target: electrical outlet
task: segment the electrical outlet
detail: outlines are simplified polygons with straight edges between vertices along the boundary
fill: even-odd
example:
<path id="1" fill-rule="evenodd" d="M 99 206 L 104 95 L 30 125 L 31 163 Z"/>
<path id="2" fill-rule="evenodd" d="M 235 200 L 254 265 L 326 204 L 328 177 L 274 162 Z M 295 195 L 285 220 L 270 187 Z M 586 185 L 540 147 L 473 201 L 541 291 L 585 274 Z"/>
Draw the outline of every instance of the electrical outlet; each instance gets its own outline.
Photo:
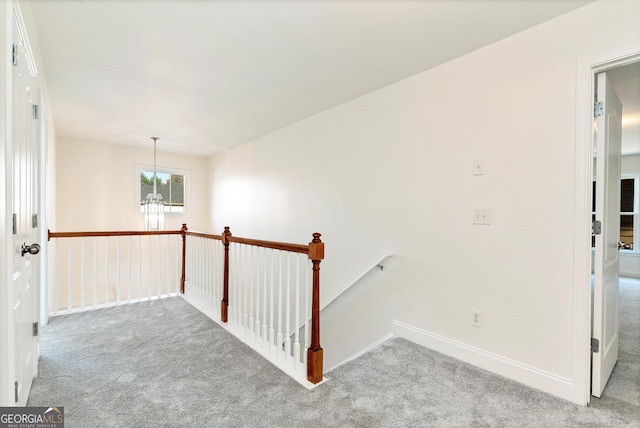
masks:
<path id="1" fill-rule="evenodd" d="M 479 225 L 489 225 L 490 223 L 490 211 L 487 209 L 473 209 L 473 215 L 472 224 Z"/>
<path id="2" fill-rule="evenodd" d="M 471 325 L 478 328 L 482 328 L 483 326 L 483 315 L 481 311 L 473 310 L 471 312 Z"/>

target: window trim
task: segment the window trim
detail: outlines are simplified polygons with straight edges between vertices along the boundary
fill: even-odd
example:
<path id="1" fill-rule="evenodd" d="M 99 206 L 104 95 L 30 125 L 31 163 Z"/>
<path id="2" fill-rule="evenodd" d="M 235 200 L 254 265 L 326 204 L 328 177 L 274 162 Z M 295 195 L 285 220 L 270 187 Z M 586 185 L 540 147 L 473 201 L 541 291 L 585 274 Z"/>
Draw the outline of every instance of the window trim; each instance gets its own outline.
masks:
<path id="1" fill-rule="evenodd" d="M 630 250 L 626 249 L 620 249 L 620 254 L 640 256 L 640 246 L 639 248 L 640 240 L 640 203 L 639 199 L 640 195 L 640 191 L 639 187 L 640 181 L 640 172 L 632 172 L 628 173 L 621 173 L 620 181 L 627 179 L 634 179 L 634 212 L 624 212 L 620 211 L 620 215 L 633 215 L 633 225 L 634 229 L 633 244 L 633 249 Z M 592 216 L 595 216 L 595 212 L 592 211 Z M 595 247 L 592 247 L 592 251 L 594 251 Z M 593 183 L 597 180 L 594 178 Z"/>
<path id="2" fill-rule="evenodd" d="M 191 179 L 190 170 L 184 170 L 184 169 L 160 167 L 156 166 L 156 171 L 159 175 L 160 173 L 184 176 L 184 208 L 183 212 L 169 212 L 165 211 L 165 218 L 185 218 L 190 216 L 190 195 Z M 136 217 L 144 217 L 144 212 L 140 210 L 141 202 L 146 196 L 141 194 L 141 185 L 140 178 L 143 171 L 153 171 L 153 165 L 148 165 L 136 164 L 134 178 L 135 185 L 134 200 L 134 210 Z"/>
<path id="3" fill-rule="evenodd" d="M 639 202 L 640 190 L 638 186 L 640 182 L 640 173 L 622 173 L 620 180 L 630 179 L 634 179 L 634 203 L 633 212 L 620 212 L 620 215 L 633 215 L 633 226 L 634 230 L 633 237 L 633 249 L 629 250 L 621 249 L 620 252 L 624 254 L 640 254 L 640 250 L 639 246 L 640 238 L 638 235 L 640 224 L 640 219 L 639 210 L 640 204 Z"/>

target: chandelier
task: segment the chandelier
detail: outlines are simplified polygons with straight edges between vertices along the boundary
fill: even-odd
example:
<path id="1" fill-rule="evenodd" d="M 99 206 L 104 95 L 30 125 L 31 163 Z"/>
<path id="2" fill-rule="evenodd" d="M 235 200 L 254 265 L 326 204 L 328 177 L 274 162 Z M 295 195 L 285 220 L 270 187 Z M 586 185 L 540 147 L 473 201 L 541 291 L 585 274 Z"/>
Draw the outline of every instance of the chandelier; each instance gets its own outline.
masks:
<path id="1" fill-rule="evenodd" d="M 145 226 L 145 230 L 151 231 L 156 230 L 162 230 L 164 226 L 164 202 L 162 201 L 162 197 L 157 191 L 156 155 L 156 148 L 158 137 L 151 137 L 154 143 L 154 164 L 152 184 L 153 184 L 153 192 L 147 194 L 146 199 L 142 201 L 144 208 Z"/>

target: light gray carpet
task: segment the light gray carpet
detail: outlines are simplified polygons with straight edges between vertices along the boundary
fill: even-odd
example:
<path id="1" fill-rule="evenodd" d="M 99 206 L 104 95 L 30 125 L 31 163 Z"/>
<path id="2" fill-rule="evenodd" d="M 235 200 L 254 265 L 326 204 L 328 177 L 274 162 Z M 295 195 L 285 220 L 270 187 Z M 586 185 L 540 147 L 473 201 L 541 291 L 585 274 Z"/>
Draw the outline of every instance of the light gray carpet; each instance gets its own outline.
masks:
<path id="1" fill-rule="evenodd" d="M 619 297 L 619 355 L 618 360 L 610 379 L 606 386 L 601 399 L 592 399 L 592 407 L 604 407 L 621 411 L 637 409 L 640 404 L 640 279 L 620 278 Z M 640 426 L 640 417 L 637 425 Z"/>
<path id="2" fill-rule="evenodd" d="M 329 381 L 309 392 L 180 298 L 176 297 L 55 318 L 42 332 L 40 372 L 33 385 L 29 401 L 30 406 L 65 406 L 66 428 L 123 427 L 607 427 L 640 427 L 640 407 L 629 404 L 611 409 L 606 406 L 582 407 L 529 388 L 401 339 L 392 340 L 357 359 L 326 374 Z"/>

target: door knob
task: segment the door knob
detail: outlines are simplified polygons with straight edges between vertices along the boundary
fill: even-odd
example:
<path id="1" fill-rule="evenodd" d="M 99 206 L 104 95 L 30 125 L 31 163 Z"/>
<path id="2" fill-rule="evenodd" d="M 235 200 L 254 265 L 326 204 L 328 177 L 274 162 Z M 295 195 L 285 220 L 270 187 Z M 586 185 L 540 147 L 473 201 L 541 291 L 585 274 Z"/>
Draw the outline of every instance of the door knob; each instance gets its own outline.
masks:
<path id="1" fill-rule="evenodd" d="M 23 242 L 22 250 L 21 250 L 23 258 L 26 253 L 33 255 L 39 254 L 40 248 L 39 244 L 35 243 L 29 246 L 24 243 Z"/>
<path id="2" fill-rule="evenodd" d="M 630 243 L 628 243 L 618 242 L 618 249 L 622 249 L 629 250 L 633 249 L 633 245 Z"/>

